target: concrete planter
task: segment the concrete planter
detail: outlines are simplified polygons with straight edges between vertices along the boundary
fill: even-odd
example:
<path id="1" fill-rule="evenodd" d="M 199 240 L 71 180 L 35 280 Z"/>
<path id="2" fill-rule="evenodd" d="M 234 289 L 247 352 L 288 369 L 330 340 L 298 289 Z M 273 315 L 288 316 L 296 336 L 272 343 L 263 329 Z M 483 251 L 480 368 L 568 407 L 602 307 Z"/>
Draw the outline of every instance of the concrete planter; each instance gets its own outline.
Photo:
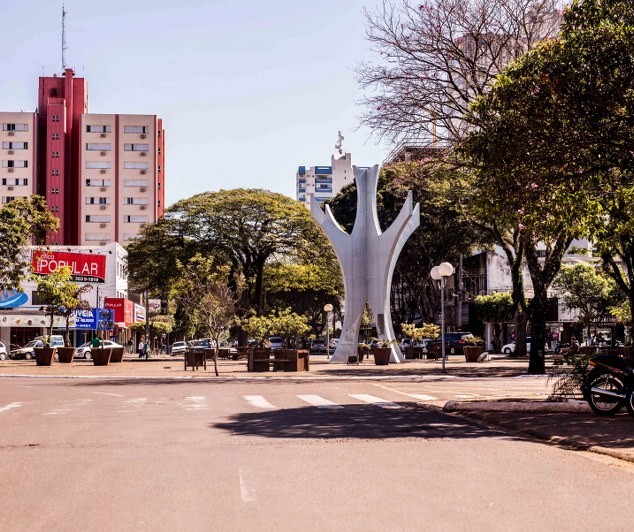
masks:
<path id="1" fill-rule="evenodd" d="M 124 347 L 113 347 L 115 348 L 110 348 L 112 349 L 112 353 L 110 359 L 110 363 L 121 363 L 124 353 Z"/>
<path id="2" fill-rule="evenodd" d="M 375 365 L 388 365 L 389 363 L 391 352 L 392 351 L 390 347 L 377 347 L 372 349 L 372 352 L 374 357 Z"/>
<path id="3" fill-rule="evenodd" d="M 112 348 L 100 348 L 92 347 L 91 351 L 93 362 L 95 366 L 103 366 L 109 364 L 112 351 Z"/>
<path id="4" fill-rule="evenodd" d="M 72 363 L 76 352 L 76 348 L 72 347 L 58 347 L 57 350 L 58 358 L 58 362 L 63 363 Z"/>
<path id="5" fill-rule="evenodd" d="M 467 362 L 477 362 L 479 357 L 484 351 L 484 346 L 464 346 L 463 351 L 464 349 L 464 355 Z"/>
<path id="6" fill-rule="evenodd" d="M 43 347 L 41 348 L 34 348 L 36 361 L 36 366 L 51 366 L 57 348 L 49 347 Z"/>

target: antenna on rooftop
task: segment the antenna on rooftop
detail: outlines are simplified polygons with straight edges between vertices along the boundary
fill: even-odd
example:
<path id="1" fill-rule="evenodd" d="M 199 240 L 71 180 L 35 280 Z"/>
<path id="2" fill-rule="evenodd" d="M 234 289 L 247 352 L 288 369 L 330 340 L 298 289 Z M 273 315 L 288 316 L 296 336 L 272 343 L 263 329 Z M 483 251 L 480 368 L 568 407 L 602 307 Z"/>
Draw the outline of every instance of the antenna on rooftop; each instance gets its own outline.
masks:
<path id="1" fill-rule="evenodd" d="M 67 49 L 66 44 L 65 20 L 66 12 L 63 3 L 62 8 L 62 63 L 63 71 L 67 70 L 66 69 L 66 62 L 65 53 Z"/>
<path id="2" fill-rule="evenodd" d="M 336 145 L 335 143 L 335 147 L 338 151 L 340 155 L 341 154 L 343 153 L 342 148 L 342 142 L 344 139 L 344 138 L 341 133 L 341 131 L 338 131 L 338 139 Z"/>

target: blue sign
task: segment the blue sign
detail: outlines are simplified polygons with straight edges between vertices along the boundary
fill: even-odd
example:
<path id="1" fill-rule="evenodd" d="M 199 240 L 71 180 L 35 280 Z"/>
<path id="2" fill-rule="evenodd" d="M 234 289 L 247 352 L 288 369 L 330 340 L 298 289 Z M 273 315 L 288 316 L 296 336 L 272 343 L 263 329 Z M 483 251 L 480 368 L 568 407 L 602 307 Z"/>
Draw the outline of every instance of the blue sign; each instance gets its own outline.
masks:
<path id="1" fill-rule="evenodd" d="M 96 309 L 80 309 L 73 311 L 73 315 L 75 318 L 75 326 L 71 329 L 109 330 L 114 330 L 114 313 L 112 309 L 104 308 L 98 308 Z"/>
<path id="2" fill-rule="evenodd" d="M 28 296 L 24 293 L 20 291 L 4 291 L 0 293 L 0 308 L 15 308 L 24 305 L 28 300 Z"/>

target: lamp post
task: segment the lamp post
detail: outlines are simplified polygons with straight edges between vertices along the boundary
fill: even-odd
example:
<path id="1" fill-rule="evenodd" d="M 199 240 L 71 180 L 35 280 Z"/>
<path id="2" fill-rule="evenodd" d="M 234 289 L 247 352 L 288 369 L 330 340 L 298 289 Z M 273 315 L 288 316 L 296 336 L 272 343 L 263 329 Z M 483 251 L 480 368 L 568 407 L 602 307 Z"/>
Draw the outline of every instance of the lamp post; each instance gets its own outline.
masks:
<path id="1" fill-rule="evenodd" d="M 329 342 L 330 338 L 329 329 L 329 323 L 330 313 L 333 309 L 333 305 L 328 303 L 329 304 L 324 305 L 323 309 L 326 313 L 326 333 L 327 331 L 326 345 L 327 359 L 329 359 L 329 349 L 330 351 Z"/>
<path id="2" fill-rule="evenodd" d="M 436 281 L 440 290 L 441 298 L 441 342 L 442 364 L 442 372 L 446 374 L 445 364 L 446 360 L 445 345 L 445 323 L 444 300 L 444 288 L 448 278 L 452 276 L 454 272 L 454 267 L 449 262 L 443 262 L 438 266 L 434 266 L 431 271 L 431 276 L 434 281 Z"/>

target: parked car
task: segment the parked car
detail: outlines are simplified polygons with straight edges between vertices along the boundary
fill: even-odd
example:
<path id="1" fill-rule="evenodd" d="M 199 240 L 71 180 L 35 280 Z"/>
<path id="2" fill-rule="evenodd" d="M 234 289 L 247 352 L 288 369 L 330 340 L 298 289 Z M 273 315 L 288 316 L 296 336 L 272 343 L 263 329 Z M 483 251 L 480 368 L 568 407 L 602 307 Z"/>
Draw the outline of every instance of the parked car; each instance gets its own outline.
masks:
<path id="1" fill-rule="evenodd" d="M 172 356 L 173 355 L 184 354 L 188 346 L 187 342 L 185 341 L 177 341 L 172 344 L 170 352 Z"/>
<path id="2" fill-rule="evenodd" d="M 75 357 L 79 358 L 83 357 L 84 359 L 88 360 L 92 359 L 92 355 L 91 351 L 92 349 L 91 342 L 87 342 L 78 347 Z M 107 348 L 124 347 L 116 343 L 108 340 L 102 340 L 101 346 Z"/>
<path id="3" fill-rule="evenodd" d="M 51 335 L 49 341 L 51 347 L 64 347 L 65 343 L 62 335 Z M 43 336 L 38 336 L 33 339 L 36 340 L 40 340 L 45 343 L 49 337 L 48 335 L 41 335 Z"/>
<path id="4" fill-rule="evenodd" d="M 212 339 L 208 338 L 203 338 L 201 339 L 197 339 L 192 341 L 190 346 L 193 350 L 197 351 L 201 351 L 205 349 L 210 349 L 215 347 L 215 343 Z"/>
<path id="5" fill-rule="evenodd" d="M 310 355 L 317 354 L 327 354 L 326 341 L 322 339 L 315 339 L 311 341 L 309 349 Z"/>
<path id="6" fill-rule="evenodd" d="M 340 340 L 339 338 L 331 338 L 330 340 L 329 347 L 331 350 L 335 350 L 337 347 Z"/>
<path id="7" fill-rule="evenodd" d="M 268 343 L 271 349 L 273 350 L 277 349 L 281 349 L 285 347 L 284 341 L 281 337 L 277 336 L 272 336 L 268 338 Z"/>
<path id="8" fill-rule="evenodd" d="M 7 359 L 8 357 L 8 353 L 5 345 L 1 342 L 0 343 L 0 361 L 3 361 Z"/>
<path id="9" fill-rule="evenodd" d="M 37 348 L 44 347 L 44 342 L 41 340 L 32 340 L 23 346 L 23 347 L 13 350 L 9 353 L 9 357 L 13 359 L 21 359 L 30 360 L 35 358 L 35 353 L 34 349 Z"/>
<path id="10" fill-rule="evenodd" d="M 501 349 L 502 353 L 507 354 L 511 354 L 515 352 L 515 348 L 516 346 L 515 342 L 511 342 L 511 343 L 504 345 Z M 529 352 L 531 348 L 531 337 L 526 337 L 526 348 L 527 352 Z M 544 347 L 546 351 L 550 351 L 549 350 L 547 343 Z M 569 348 L 569 343 L 568 346 Z"/>
<path id="11" fill-rule="evenodd" d="M 454 355 L 458 353 L 462 353 L 465 343 L 465 339 L 472 338 L 475 336 L 470 332 L 456 331 L 454 332 L 446 332 L 445 335 L 446 355 Z M 440 345 L 443 343 L 440 335 L 433 342 L 433 346 Z"/>

